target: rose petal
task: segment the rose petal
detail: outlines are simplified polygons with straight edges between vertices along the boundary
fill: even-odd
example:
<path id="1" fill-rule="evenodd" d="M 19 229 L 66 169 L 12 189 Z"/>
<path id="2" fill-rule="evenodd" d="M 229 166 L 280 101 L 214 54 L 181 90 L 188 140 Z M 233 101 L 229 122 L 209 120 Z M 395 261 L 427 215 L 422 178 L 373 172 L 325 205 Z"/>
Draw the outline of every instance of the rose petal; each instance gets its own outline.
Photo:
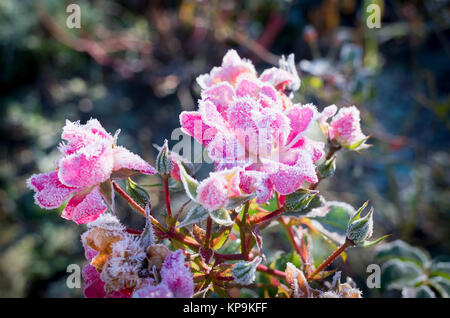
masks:
<path id="1" fill-rule="evenodd" d="M 144 174 L 149 174 L 151 175 L 157 173 L 156 169 L 149 164 L 139 156 L 133 153 L 127 149 L 120 146 L 118 146 L 113 149 L 114 163 L 113 170 L 116 171 L 123 168 L 138 171 Z"/>
<path id="2" fill-rule="evenodd" d="M 82 224 L 87 223 L 93 221 L 99 217 L 103 213 L 108 209 L 102 198 L 98 187 L 94 187 L 91 191 L 82 191 L 75 194 L 69 201 L 62 214 L 62 217 L 69 220 L 72 220 L 78 224 Z"/>
<path id="3" fill-rule="evenodd" d="M 162 282 L 168 287 L 175 297 L 180 298 L 189 298 L 193 296 L 194 289 L 194 285 L 192 275 L 189 269 L 185 264 L 185 257 L 182 250 L 179 249 L 166 257 L 162 266 L 161 273 Z"/>
<path id="4" fill-rule="evenodd" d="M 35 202 L 38 205 L 42 208 L 49 209 L 53 209 L 58 207 L 66 201 L 69 197 L 76 189 L 72 187 L 68 187 L 64 185 L 59 181 L 58 176 L 58 171 L 53 172 L 33 175 L 27 180 L 28 187 L 36 192 L 34 196 Z"/>

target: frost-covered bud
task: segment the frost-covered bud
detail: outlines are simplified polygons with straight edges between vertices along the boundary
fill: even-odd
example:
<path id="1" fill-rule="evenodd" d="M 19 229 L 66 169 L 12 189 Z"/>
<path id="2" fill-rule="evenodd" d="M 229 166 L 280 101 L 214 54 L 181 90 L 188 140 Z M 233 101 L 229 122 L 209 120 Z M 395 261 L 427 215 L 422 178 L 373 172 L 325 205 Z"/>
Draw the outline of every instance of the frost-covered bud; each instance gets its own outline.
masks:
<path id="1" fill-rule="evenodd" d="M 345 107 L 340 109 L 336 116 L 335 115 L 330 124 L 329 131 L 329 137 L 337 142 L 342 146 L 348 148 L 352 150 L 356 150 L 363 149 L 368 147 L 363 143 L 369 138 L 362 133 L 360 125 L 360 111 L 354 106 L 349 107 Z"/>
<path id="2" fill-rule="evenodd" d="M 166 246 L 161 244 L 156 244 L 158 245 L 153 245 L 148 248 L 146 252 L 148 261 L 149 261 L 149 269 L 151 269 L 154 265 L 159 270 L 160 270 L 163 263 L 166 258 L 171 252 Z"/>
<path id="3" fill-rule="evenodd" d="M 257 266 L 259 265 L 262 259 L 259 255 L 256 258 L 249 262 L 243 261 L 241 261 L 235 264 L 232 270 L 233 277 L 235 282 L 240 284 L 247 285 L 252 284 L 255 280 L 255 275 Z"/>
<path id="4" fill-rule="evenodd" d="M 156 167 L 160 175 L 169 175 L 174 168 L 174 165 L 172 161 L 169 156 L 168 141 L 166 140 L 165 139 L 164 144 L 159 153 L 156 159 Z"/>
<path id="5" fill-rule="evenodd" d="M 373 231 L 373 208 L 371 208 L 369 212 L 365 217 L 361 218 L 360 217 L 361 212 L 367 207 L 368 200 L 363 206 L 356 211 L 349 221 L 347 229 L 347 237 L 350 241 L 356 245 L 363 245 L 365 241 L 369 239 L 372 235 Z"/>

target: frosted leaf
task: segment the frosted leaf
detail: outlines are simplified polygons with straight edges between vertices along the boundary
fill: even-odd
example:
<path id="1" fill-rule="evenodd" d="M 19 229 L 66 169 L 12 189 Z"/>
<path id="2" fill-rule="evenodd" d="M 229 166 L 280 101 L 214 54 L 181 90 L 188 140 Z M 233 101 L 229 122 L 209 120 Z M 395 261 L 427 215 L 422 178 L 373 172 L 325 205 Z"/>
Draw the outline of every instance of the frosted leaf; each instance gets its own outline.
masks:
<path id="1" fill-rule="evenodd" d="M 200 205 L 196 205 L 190 209 L 183 221 L 178 224 L 177 227 L 178 228 L 184 227 L 191 224 L 198 223 L 206 219 L 209 215 L 207 210 Z"/>
<path id="2" fill-rule="evenodd" d="M 257 267 L 263 259 L 259 256 L 257 256 L 251 261 L 250 262 L 242 261 L 239 262 L 234 265 L 232 271 L 233 277 L 235 282 L 239 284 L 248 285 L 254 282 L 256 277 L 255 275 Z"/>

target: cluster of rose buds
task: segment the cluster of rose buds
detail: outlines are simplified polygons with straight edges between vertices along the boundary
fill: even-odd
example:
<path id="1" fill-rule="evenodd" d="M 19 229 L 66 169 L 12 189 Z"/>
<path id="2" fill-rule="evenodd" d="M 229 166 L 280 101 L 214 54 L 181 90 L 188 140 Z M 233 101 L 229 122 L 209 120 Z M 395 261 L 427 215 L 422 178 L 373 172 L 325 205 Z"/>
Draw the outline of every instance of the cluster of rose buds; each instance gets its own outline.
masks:
<path id="1" fill-rule="evenodd" d="M 214 163 L 214 169 L 205 180 L 197 181 L 192 164 L 181 156 L 170 151 L 166 140 L 159 151 L 154 168 L 137 155 L 116 144 L 118 134 L 110 135 L 95 118 L 84 124 L 67 121 L 62 133 L 61 156 L 56 163 L 56 171 L 30 176 L 28 186 L 35 191 L 35 202 L 44 209 L 55 209 L 68 201 L 61 216 L 79 224 L 87 223 L 87 230 L 81 237 L 88 263 L 83 270 L 86 297 L 190 297 L 213 290 L 225 292 L 231 288 L 255 283 L 257 271 L 278 278 L 279 297 L 360 297 L 361 293 L 349 283 L 340 284 L 340 275 L 336 274 L 332 283 L 325 291 L 313 288 L 314 281 L 328 276 L 322 271 L 348 247 L 358 245 L 367 246 L 382 241 L 368 242 L 372 234 L 372 210 L 364 219 L 359 216 L 366 205 L 348 217 L 349 222 L 344 244 L 317 268 L 312 265 L 311 244 L 305 245 L 304 238 L 308 241 L 307 229 L 297 226 L 302 222 L 293 216 L 282 216 L 286 212 L 304 211 L 314 202 L 317 206 L 302 218 L 328 214 L 330 204 L 315 189 L 320 180 L 333 175 L 336 165 L 334 153 L 340 149 L 358 150 L 366 148 L 367 137 L 361 132 L 359 112 L 355 106 L 338 109 L 334 104 L 319 112 L 313 104 L 300 105 L 293 102 L 294 93 L 300 86 L 293 55 L 280 59 L 280 65 L 266 70 L 259 75 L 250 61 L 240 58 L 236 51 L 231 50 L 224 56 L 222 64 L 196 79 L 202 90 L 197 111 L 180 113 L 180 123 L 183 131 L 201 143 Z M 287 262 L 285 272 L 269 267 L 262 251 L 262 231 L 266 223 L 279 218 L 302 262 L 300 269 Z M 151 215 L 150 195 L 144 188 L 129 178 L 136 174 L 159 174 L 163 182 L 167 214 L 163 223 Z M 125 227 L 115 216 L 115 192 L 147 219 L 143 232 Z M 183 187 L 192 206 L 186 214 L 182 213 L 184 206 L 176 213 L 172 212 L 169 180 Z M 219 254 L 218 249 L 227 242 L 236 241 L 239 234 L 240 253 Z M 117 179 L 128 179 L 126 192 L 116 183 Z M 269 200 L 275 200 L 278 208 L 266 211 Z M 167 246 L 178 248 L 172 252 Z"/>

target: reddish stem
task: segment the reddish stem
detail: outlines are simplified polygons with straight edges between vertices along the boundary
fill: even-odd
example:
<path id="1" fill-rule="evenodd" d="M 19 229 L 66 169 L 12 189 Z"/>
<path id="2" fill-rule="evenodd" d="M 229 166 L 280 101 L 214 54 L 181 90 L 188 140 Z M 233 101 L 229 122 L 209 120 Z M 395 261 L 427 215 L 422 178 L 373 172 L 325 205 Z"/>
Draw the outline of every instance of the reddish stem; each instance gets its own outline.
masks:
<path id="1" fill-rule="evenodd" d="M 158 229 L 169 237 L 174 239 L 194 249 L 197 249 L 201 246 L 197 242 L 193 241 L 180 232 L 173 231 L 169 231 L 157 220 L 152 216 L 150 214 L 150 220 Z M 144 216 L 146 215 L 144 209 L 138 204 L 114 181 L 112 181 L 113 186 L 116 192 L 121 196 L 136 210 Z"/>
<path id="2" fill-rule="evenodd" d="M 260 264 L 260 265 L 257 266 L 257 270 L 261 272 L 262 272 L 275 276 L 285 279 L 286 278 L 286 274 L 284 272 L 274 269 L 272 269 Z"/>
<path id="3" fill-rule="evenodd" d="M 215 251 L 214 256 L 218 262 L 224 261 L 227 260 L 247 260 L 249 259 L 248 255 L 242 253 L 240 254 L 224 254 L 216 253 Z"/>
<path id="4" fill-rule="evenodd" d="M 346 239 L 344 243 L 336 250 L 325 260 L 319 266 L 308 278 L 308 279 L 312 279 L 316 275 L 328 266 L 340 255 L 345 251 L 347 247 L 354 245 L 350 240 Z"/>
<path id="5" fill-rule="evenodd" d="M 258 224 L 260 225 L 277 217 L 283 213 L 284 211 L 285 213 L 284 207 L 282 207 L 270 213 L 252 221 L 253 224 Z"/>

